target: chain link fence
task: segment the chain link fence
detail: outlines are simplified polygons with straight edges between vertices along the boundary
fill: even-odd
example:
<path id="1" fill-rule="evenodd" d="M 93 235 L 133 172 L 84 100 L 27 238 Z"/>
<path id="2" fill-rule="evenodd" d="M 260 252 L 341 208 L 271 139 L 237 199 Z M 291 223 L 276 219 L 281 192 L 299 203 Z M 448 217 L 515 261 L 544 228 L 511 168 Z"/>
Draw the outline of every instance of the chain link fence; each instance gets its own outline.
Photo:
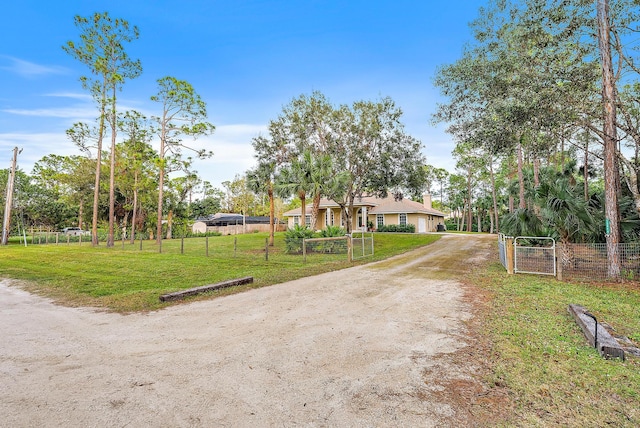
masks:
<path id="1" fill-rule="evenodd" d="M 510 262 L 514 273 L 528 273 L 556 275 L 561 279 L 566 280 L 604 281 L 617 280 L 629 280 L 636 281 L 640 280 L 640 243 L 620 243 L 617 247 L 620 263 L 620 274 L 614 277 L 610 276 L 607 243 L 577 244 L 554 244 L 550 238 L 511 237 L 500 234 L 498 238 L 498 251 L 501 264 L 509 271 Z"/>
<path id="2" fill-rule="evenodd" d="M 570 244 L 561 246 L 559 259 L 562 263 L 562 270 L 563 278 L 568 279 L 592 280 L 601 281 L 613 279 L 609 276 L 608 269 L 609 263 L 606 243 L 595 243 L 593 244 Z M 614 279 L 633 280 L 640 280 L 640 243 L 623 243 L 618 245 L 618 251 L 621 266 L 620 273 L 620 277 Z"/>

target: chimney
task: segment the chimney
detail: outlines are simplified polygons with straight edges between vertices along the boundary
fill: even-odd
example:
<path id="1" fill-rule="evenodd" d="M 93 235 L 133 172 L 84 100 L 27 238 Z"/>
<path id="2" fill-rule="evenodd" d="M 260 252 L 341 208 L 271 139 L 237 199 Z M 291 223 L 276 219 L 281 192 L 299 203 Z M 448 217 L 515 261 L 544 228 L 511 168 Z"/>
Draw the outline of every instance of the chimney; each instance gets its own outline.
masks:
<path id="1" fill-rule="evenodd" d="M 429 193 L 425 193 L 424 195 L 423 193 L 423 201 L 424 207 L 428 209 L 432 209 L 432 205 L 431 196 Z"/>

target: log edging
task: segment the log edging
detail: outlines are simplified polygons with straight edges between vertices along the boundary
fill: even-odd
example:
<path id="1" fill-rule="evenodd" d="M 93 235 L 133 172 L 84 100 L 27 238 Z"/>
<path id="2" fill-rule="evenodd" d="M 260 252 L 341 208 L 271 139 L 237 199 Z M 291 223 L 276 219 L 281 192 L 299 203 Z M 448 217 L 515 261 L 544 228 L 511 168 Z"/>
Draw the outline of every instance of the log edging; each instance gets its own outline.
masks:
<path id="1" fill-rule="evenodd" d="M 623 348 L 619 343 L 604 327 L 601 323 L 597 323 L 589 313 L 587 309 L 582 306 L 575 304 L 569 304 L 568 310 L 574 318 L 582 330 L 590 345 L 596 348 L 602 357 L 607 358 L 619 358 L 625 361 L 625 353 Z M 597 331 L 597 343 L 595 341 Z"/>
<path id="2" fill-rule="evenodd" d="M 185 299 L 183 298 L 200 294 L 207 292 L 229 287 L 253 283 L 253 277 L 244 277 L 242 278 L 234 279 L 214 284 L 205 285 L 175 292 L 164 294 L 159 296 L 160 302 L 164 302 Z"/>

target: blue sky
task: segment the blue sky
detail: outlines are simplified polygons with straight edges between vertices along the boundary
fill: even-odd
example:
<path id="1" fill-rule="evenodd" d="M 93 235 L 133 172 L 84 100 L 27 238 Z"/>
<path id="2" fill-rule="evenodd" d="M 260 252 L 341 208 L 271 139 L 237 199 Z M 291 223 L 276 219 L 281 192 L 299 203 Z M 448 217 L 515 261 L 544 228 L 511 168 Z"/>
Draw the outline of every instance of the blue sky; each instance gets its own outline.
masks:
<path id="1" fill-rule="evenodd" d="M 454 165 L 450 155 L 453 145 L 443 126 L 434 127 L 429 124 L 440 95 L 431 84 L 436 68 L 459 59 L 465 43 L 472 40 L 468 25 L 487 0 L 414 1 L 306 0 L 289 1 L 209 0 L 136 0 L 120 1 L 67 0 L 56 2 L 33 0 L 7 1 L 0 16 L 0 169 L 9 167 L 13 146 L 23 149 L 18 161 L 24 172 L 30 172 L 34 162 L 51 153 L 63 155 L 81 154 L 67 138 L 64 131 L 77 121 L 92 122 L 97 110 L 78 80 L 89 71 L 60 48 L 67 40 L 77 40 L 79 32 L 72 22 L 75 15 L 87 16 L 107 10 L 112 17 L 124 18 L 140 28 L 140 38 L 127 47 L 128 54 L 142 61 L 143 74 L 135 80 L 128 81 L 119 95 L 120 108 L 132 108 L 149 115 L 160 113 L 148 98 L 156 92 L 156 79 L 169 75 L 190 82 L 208 105 L 209 120 L 218 128 L 212 136 L 198 140 L 196 145 L 215 151 L 212 159 L 194 163 L 202 178 L 217 186 L 254 166 L 251 138 L 265 132 L 267 125 L 293 97 L 319 90 L 335 105 L 390 96 L 403 111 L 406 131 L 423 142 L 428 163 L 453 171 Z"/>

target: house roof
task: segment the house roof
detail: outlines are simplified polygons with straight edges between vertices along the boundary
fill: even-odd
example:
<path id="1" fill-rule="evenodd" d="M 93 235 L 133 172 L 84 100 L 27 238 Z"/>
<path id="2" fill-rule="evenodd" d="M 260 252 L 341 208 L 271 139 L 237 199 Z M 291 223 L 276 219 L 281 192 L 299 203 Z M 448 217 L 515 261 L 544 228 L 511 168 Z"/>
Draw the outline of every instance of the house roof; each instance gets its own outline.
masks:
<path id="1" fill-rule="evenodd" d="M 354 208 L 368 207 L 368 214 L 392 214 L 405 213 L 409 214 L 418 213 L 444 217 L 444 213 L 434 209 L 426 207 L 422 204 L 405 198 L 398 200 L 391 196 L 384 198 L 379 198 L 367 196 L 354 199 Z M 326 199 L 322 199 L 320 203 L 320 209 L 335 208 L 339 208 L 339 205 L 334 201 Z M 301 208 L 297 208 L 286 212 L 283 215 L 284 217 L 301 216 Z M 312 204 L 306 204 L 306 214 L 311 214 L 312 210 Z"/>
<path id="2" fill-rule="evenodd" d="M 243 224 L 243 216 L 242 214 L 228 213 L 218 213 L 204 218 L 200 218 L 195 221 L 198 222 L 204 222 L 208 226 L 218 226 L 239 225 Z M 263 216 L 246 216 L 244 219 L 244 224 L 269 224 L 270 218 Z M 276 223 L 279 223 L 276 218 Z"/>

